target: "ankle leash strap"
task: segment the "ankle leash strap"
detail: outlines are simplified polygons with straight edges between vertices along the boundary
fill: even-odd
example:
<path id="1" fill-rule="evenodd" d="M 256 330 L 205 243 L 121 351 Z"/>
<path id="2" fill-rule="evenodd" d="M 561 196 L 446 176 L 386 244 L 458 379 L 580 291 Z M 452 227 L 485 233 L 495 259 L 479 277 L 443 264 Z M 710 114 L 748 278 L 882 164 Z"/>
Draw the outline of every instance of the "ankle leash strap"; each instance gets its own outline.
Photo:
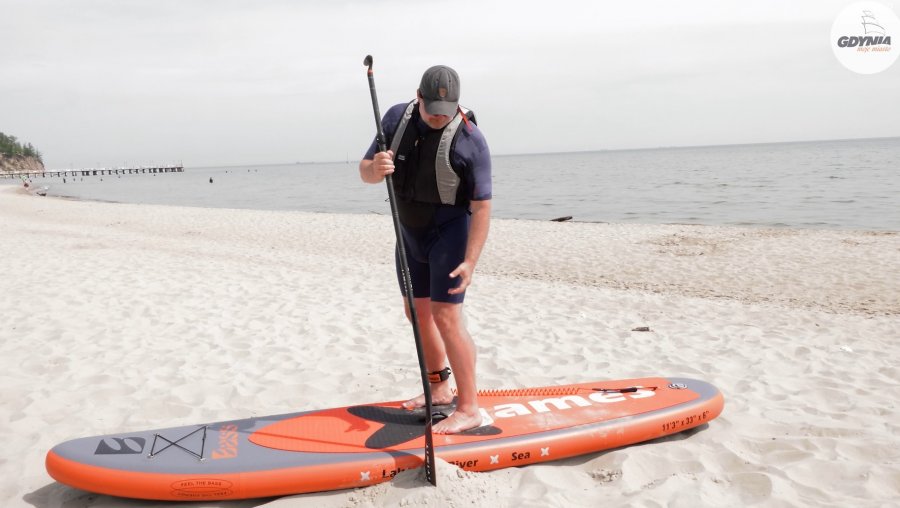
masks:
<path id="1" fill-rule="evenodd" d="M 442 382 L 448 380 L 452 372 L 448 366 L 443 369 L 438 371 L 431 372 L 428 374 L 428 378 L 429 382 L 434 384 Z"/>

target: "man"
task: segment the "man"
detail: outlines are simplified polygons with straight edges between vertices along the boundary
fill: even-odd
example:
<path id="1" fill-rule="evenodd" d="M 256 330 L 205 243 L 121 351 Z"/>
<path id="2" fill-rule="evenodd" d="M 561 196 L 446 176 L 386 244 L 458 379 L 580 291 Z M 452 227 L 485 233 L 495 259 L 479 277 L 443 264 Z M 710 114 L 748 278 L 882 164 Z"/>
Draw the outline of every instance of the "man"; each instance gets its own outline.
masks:
<path id="1" fill-rule="evenodd" d="M 455 375 L 458 397 L 455 412 L 434 425 L 433 432 L 439 434 L 458 433 L 481 425 L 475 378 L 476 351 L 474 343 L 465 326 L 462 311 L 463 301 L 488 234 L 491 206 L 491 163 L 489 149 L 472 113 L 459 106 L 460 80 L 452 68 L 438 65 L 425 70 L 415 100 L 407 104 L 398 104 L 388 110 L 382 122 L 389 151 L 377 153 L 377 145 L 374 141 L 359 165 L 360 176 L 365 183 L 381 183 L 386 175 L 392 174 L 413 289 L 414 303 L 417 312 L 434 406 L 451 404 L 454 398 L 449 379 L 451 372 Z M 405 408 L 412 410 L 426 405 L 424 394 L 403 403 Z M 397 251 L 396 261 L 401 293 L 405 292 Z"/>

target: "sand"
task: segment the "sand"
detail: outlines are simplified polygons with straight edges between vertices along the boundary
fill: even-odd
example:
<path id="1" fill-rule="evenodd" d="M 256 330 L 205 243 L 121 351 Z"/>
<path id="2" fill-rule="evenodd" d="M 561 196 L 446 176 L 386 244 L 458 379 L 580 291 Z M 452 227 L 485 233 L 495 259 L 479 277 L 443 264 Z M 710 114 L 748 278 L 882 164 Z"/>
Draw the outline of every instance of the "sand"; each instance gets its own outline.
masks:
<path id="1" fill-rule="evenodd" d="M 465 308 L 478 347 L 480 388 L 508 388 L 658 375 L 694 377 L 716 384 L 727 399 L 723 414 L 704 428 L 657 441 L 550 463 L 486 473 L 466 472 L 440 462 L 438 488 L 424 487 L 416 471 L 406 471 L 389 483 L 362 489 L 270 499 L 191 505 L 241 507 L 542 506 L 890 506 L 900 497 L 900 233 L 657 225 L 629 225 L 495 220 Z M 13 187 L 0 187 L 0 355 L 3 398 L 0 404 L 0 506 L 72 507 L 171 506 L 89 494 L 54 482 L 44 470 L 44 454 L 55 444 L 75 437 L 397 399 L 415 395 L 419 381 L 412 334 L 402 315 L 392 262 L 393 232 L 389 217 L 167 207 L 70 201 L 22 194 Z"/>

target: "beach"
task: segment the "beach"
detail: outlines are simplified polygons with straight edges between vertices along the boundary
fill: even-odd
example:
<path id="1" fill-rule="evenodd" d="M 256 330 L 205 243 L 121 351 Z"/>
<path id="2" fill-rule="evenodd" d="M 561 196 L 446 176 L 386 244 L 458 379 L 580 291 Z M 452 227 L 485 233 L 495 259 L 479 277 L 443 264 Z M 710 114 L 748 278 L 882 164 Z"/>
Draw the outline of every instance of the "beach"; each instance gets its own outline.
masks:
<path id="1" fill-rule="evenodd" d="M 371 488 L 266 499 L 191 505 L 240 507 L 515 506 L 890 506 L 900 497 L 900 369 L 900 236 L 897 232 L 496 220 L 466 299 L 465 313 L 478 349 L 479 389 L 514 388 L 664 375 L 702 379 L 716 385 L 726 397 L 723 415 L 697 430 L 648 443 L 531 466 L 476 474 L 439 462 L 439 488 L 423 485 L 412 470 Z M 0 409 L 0 435 L 6 448 L 0 460 L 0 506 L 70 507 L 171 506 L 95 495 L 57 484 L 44 470 L 44 455 L 54 444 L 77 437 L 409 398 L 421 389 L 412 333 L 404 318 L 394 270 L 392 224 L 386 215 L 216 209 L 89 202 L 33 196 L 13 187 L 0 187 L 0 253 L 5 267 L 0 283 L 0 373 L 4 394 Z"/>

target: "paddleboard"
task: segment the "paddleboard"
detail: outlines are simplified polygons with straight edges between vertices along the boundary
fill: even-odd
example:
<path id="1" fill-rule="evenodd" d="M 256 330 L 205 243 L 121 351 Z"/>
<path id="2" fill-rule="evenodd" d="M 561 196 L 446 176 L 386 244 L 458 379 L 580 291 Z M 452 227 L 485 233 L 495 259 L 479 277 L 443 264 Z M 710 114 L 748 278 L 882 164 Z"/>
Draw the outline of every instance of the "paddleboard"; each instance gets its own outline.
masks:
<path id="1" fill-rule="evenodd" d="M 424 419 L 422 413 L 403 409 L 398 401 L 287 414 L 75 439 L 55 446 L 46 456 L 46 469 L 55 480 L 85 491 L 131 498 L 184 501 L 254 498 L 362 487 L 390 480 L 401 471 L 422 466 L 424 459 Z M 709 422 L 722 412 L 723 396 L 713 385 L 693 379 L 655 377 L 509 390 L 482 391 L 478 397 L 484 425 L 457 435 L 433 435 L 436 456 L 468 471 L 483 471 L 532 464 L 606 450 L 685 431 Z"/>

